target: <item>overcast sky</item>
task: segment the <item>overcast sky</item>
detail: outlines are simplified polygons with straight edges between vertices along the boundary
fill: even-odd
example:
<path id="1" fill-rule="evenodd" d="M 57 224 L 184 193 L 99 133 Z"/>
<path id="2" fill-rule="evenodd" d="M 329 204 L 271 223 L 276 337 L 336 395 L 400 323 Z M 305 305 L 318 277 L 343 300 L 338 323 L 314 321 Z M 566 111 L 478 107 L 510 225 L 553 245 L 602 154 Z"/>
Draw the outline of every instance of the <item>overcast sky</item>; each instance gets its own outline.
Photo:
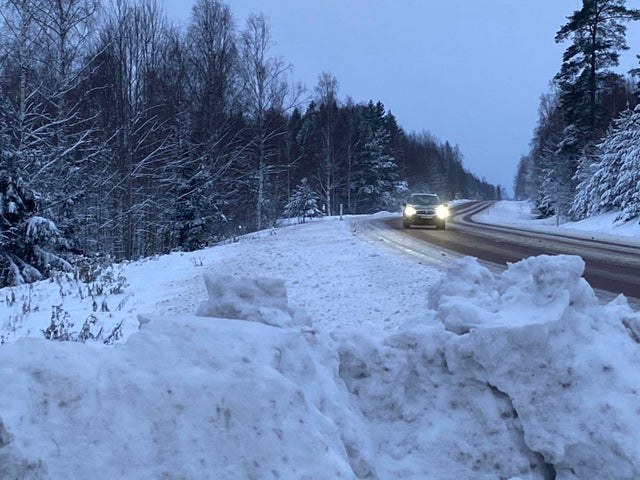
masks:
<path id="1" fill-rule="evenodd" d="M 312 90 L 321 72 L 328 71 L 338 79 L 340 98 L 352 97 L 356 102 L 381 101 L 395 116 L 406 132 L 429 131 L 441 141 L 459 145 L 465 167 L 480 177 L 511 190 L 518 159 L 526 153 L 536 121 L 539 98 L 560 68 L 562 54 L 568 44 L 555 45 L 554 35 L 569 15 L 582 6 L 579 0 L 228 0 L 238 28 L 242 28 L 249 13 L 263 13 L 269 18 L 275 45 L 273 52 L 293 65 L 293 77 Z M 638 65 L 635 55 L 640 53 L 640 25 L 629 27 L 628 42 L 631 48 L 622 60 L 621 73 Z M 168 15 L 180 23 L 188 21 L 192 0 L 164 0 Z M 628 7 L 637 7 L 638 0 L 629 0 Z"/>

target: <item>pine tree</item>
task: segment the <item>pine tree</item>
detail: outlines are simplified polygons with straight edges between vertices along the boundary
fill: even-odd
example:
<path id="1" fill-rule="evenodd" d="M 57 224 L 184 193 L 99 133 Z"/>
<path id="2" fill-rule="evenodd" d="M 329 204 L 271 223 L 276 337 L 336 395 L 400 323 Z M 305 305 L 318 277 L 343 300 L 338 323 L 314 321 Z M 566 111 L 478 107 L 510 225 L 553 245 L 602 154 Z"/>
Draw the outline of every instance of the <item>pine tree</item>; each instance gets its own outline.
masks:
<path id="1" fill-rule="evenodd" d="M 581 9 L 574 12 L 556 34 L 556 42 L 563 42 L 571 38 L 572 42 L 563 55 L 562 67 L 556 78 L 560 87 L 560 103 L 569 124 L 574 126 L 578 137 L 587 136 L 576 140 L 584 142 L 592 139 L 603 119 L 608 124 L 608 119 L 599 118 L 598 96 L 604 85 L 604 81 L 611 73 L 608 69 L 618 65 L 620 52 L 628 49 L 625 38 L 626 28 L 624 22 L 640 19 L 640 10 L 626 9 L 625 0 L 583 0 Z"/>
<path id="2" fill-rule="evenodd" d="M 309 186 L 307 178 L 303 178 L 298 186 L 290 198 L 289 201 L 285 207 L 285 215 L 288 217 L 300 217 L 303 223 L 305 222 L 305 218 L 312 218 L 322 216 L 322 212 L 318 207 L 319 196 Z"/>
<path id="3" fill-rule="evenodd" d="M 396 172 L 397 166 L 389 148 L 389 136 L 383 127 L 379 127 L 365 144 L 358 165 L 356 181 L 356 192 L 362 208 L 369 212 L 387 207 L 392 201 L 391 195 L 394 190 L 394 181 L 398 179 Z"/>

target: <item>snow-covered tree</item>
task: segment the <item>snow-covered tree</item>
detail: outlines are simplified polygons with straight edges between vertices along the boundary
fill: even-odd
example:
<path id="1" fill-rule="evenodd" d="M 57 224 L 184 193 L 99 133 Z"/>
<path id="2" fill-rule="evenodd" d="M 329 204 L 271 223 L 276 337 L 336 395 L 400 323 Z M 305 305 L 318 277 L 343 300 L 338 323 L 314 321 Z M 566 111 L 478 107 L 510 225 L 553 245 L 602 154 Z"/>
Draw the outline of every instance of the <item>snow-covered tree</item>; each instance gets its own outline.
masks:
<path id="1" fill-rule="evenodd" d="M 626 221 L 636 217 L 640 216 L 640 107 L 636 107 L 633 111 L 626 111 L 614 123 L 608 134 L 598 148 L 600 153 L 598 161 L 594 165 L 593 175 L 579 185 L 574 208 L 580 208 L 588 215 L 611 211 L 621 211 L 617 219 Z"/>
<path id="2" fill-rule="evenodd" d="M 91 116 L 86 116 L 82 105 L 91 63 L 88 48 L 95 31 L 98 6 L 97 0 L 0 0 L 0 38 L 0 96 L 10 137 L 10 149 L 27 187 L 39 192 L 40 209 L 65 231 L 76 221 L 76 202 L 88 188 L 86 167 L 95 148 L 90 145 L 93 129 Z"/>
<path id="3" fill-rule="evenodd" d="M 597 160 L 600 153 L 599 145 L 597 145 L 588 149 L 579 161 L 577 170 L 574 179 L 576 186 L 573 199 L 570 210 L 571 217 L 575 219 L 580 219 L 588 217 L 591 213 L 591 207 L 594 203 L 599 195 L 600 189 L 600 184 L 594 188 L 590 185 L 597 168 Z"/>
<path id="4" fill-rule="evenodd" d="M 318 207 L 319 196 L 311 189 L 307 178 L 303 178 L 292 194 L 286 206 L 284 212 L 287 217 L 301 217 L 303 224 L 306 218 L 312 218 L 324 215 Z"/>
<path id="5" fill-rule="evenodd" d="M 171 182 L 175 190 L 175 202 L 172 208 L 177 243 L 181 247 L 189 250 L 196 249 L 215 241 L 221 230 L 226 227 L 230 219 L 239 220 L 230 200 L 236 195 L 239 172 L 234 163 L 237 158 L 237 131 L 233 129 L 232 113 L 238 96 L 237 65 L 238 56 L 235 23 L 230 7 L 220 0 L 196 0 L 194 4 L 184 40 L 177 41 L 175 64 L 183 78 L 179 84 L 184 85 L 185 95 L 177 102 L 186 112 L 177 123 L 177 128 L 183 129 L 184 140 L 178 141 L 183 147 L 178 160 L 172 169 L 175 173 Z"/>
<path id="6" fill-rule="evenodd" d="M 54 223 L 38 213 L 36 192 L 31 189 L 16 167 L 16 159 L 11 157 L 12 153 L 4 151 L 0 154 L 0 286 L 17 285 L 42 279 L 54 269 L 71 270 L 71 265 L 58 253 L 65 244 L 64 239 Z"/>
<path id="7" fill-rule="evenodd" d="M 384 106 L 379 102 L 375 105 L 371 101 L 364 110 L 364 117 L 360 124 L 360 139 L 356 160 L 351 178 L 351 186 L 354 190 L 356 205 L 363 211 L 370 212 L 393 206 L 396 194 L 407 190 L 406 182 L 402 181 L 399 174 L 399 169 L 390 144 L 390 134 L 386 127 L 384 120 Z"/>
<path id="8" fill-rule="evenodd" d="M 355 177 L 356 195 L 360 204 L 368 211 L 387 208 L 393 204 L 395 198 L 393 194 L 406 191 L 406 184 L 401 181 L 398 172 L 398 167 L 388 145 L 389 134 L 380 126 L 365 144 L 358 163 Z"/>
<path id="9" fill-rule="evenodd" d="M 254 193 L 255 229 L 263 228 L 269 207 L 270 200 L 268 195 L 273 175 L 283 168 L 280 162 L 280 150 L 273 145 L 284 136 L 286 123 L 282 121 L 282 114 L 295 104 L 298 92 L 289 85 L 288 76 L 292 67 L 280 58 L 271 56 L 271 50 L 274 44 L 268 20 L 263 14 L 257 15 L 252 14 L 247 19 L 245 28 L 239 33 L 238 46 L 239 57 L 237 73 L 241 88 L 240 95 L 242 107 L 249 124 L 250 140 L 244 151 L 245 161 L 242 167 L 246 174 L 244 179 L 246 188 Z"/>
<path id="10" fill-rule="evenodd" d="M 562 198 L 568 191 L 570 198 L 578 193 L 576 200 L 570 199 L 572 216 L 577 217 L 584 215 L 586 197 L 575 190 L 578 185 L 585 185 L 594 170 L 593 162 L 598 153 L 596 146 L 601 140 L 611 122 L 625 106 L 626 87 L 623 78 L 610 69 L 618 65 L 621 52 L 628 49 L 625 37 L 626 31 L 626 22 L 640 19 L 640 10 L 626 8 L 626 0 L 582 0 L 582 6 L 568 17 L 566 22 L 558 31 L 555 38 L 557 43 L 569 42 L 568 46 L 563 55 L 563 62 L 560 70 L 554 79 L 557 92 L 555 103 L 564 123 L 561 139 L 556 141 L 550 157 L 554 157 L 554 165 L 540 165 L 538 172 L 555 172 L 555 182 L 537 178 L 538 185 L 560 189 Z M 550 192 L 539 192 L 538 199 L 557 195 L 554 190 Z M 534 154 L 533 161 L 537 162 L 545 158 Z M 537 204 L 543 211 L 546 207 L 541 200 Z M 560 125 L 556 121 L 555 136 Z M 565 164 L 557 165 L 557 160 Z"/>

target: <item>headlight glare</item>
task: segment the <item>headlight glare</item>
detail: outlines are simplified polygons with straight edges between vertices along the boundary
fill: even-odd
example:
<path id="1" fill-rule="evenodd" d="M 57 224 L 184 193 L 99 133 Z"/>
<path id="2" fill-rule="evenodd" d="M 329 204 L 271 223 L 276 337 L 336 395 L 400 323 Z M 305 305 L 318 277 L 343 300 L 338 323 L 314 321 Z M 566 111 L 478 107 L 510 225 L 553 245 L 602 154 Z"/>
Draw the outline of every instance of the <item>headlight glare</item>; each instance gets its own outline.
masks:
<path id="1" fill-rule="evenodd" d="M 442 205 L 441 205 L 436 208 L 436 216 L 441 219 L 446 219 L 449 215 L 449 210 L 446 206 Z"/>
<path id="2" fill-rule="evenodd" d="M 416 214 L 416 211 L 414 207 L 410 206 L 406 206 L 404 210 L 404 215 L 407 216 L 412 216 Z"/>

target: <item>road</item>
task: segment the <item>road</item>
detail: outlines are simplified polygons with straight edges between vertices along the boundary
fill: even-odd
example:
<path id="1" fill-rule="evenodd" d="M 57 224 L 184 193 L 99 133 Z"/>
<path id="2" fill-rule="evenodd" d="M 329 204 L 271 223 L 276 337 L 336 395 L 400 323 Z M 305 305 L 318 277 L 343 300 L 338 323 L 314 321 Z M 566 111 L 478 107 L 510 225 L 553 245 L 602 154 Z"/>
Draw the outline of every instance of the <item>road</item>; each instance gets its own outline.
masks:
<path id="1" fill-rule="evenodd" d="M 605 241 L 589 238 L 577 238 L 561 233 L 538 232 L 515 227 L 481 224 L 473 221 L 472 216 L 492 204 L 489 202 L 474 202 L 455 207 L 453 221 L 448 222 L 446 230 L 437 230 L 430 227 L 415 227 L 403 229 L 400 217 L 381 217 L 357 223 L 355 227 L 369 241 L 383 242 L 387 246 L 397 249 L 423 263 L 443 268 L 454 258 L 465 255 L 474 256 L 495 273 L 503 270 L 508 262 L 516 262 L 524 258 L 545 254 L 569 254 L 580 255 L 586 263 L 584 276 L 593 288 L 599 291 L 600 299 L 607 300 L 620 293 L 630 298 L 630 303 L 639 304 L 640 294 L 640 247 L 613 241 Z"/>

